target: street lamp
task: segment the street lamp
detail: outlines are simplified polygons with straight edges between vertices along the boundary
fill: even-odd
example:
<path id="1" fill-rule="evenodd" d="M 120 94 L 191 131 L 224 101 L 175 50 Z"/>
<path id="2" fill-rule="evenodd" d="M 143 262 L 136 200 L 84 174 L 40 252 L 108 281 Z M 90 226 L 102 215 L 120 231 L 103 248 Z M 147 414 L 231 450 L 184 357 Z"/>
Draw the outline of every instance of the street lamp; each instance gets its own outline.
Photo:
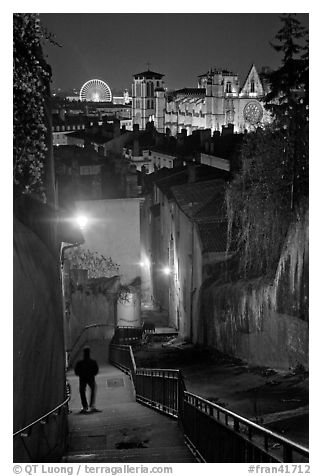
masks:
<path id="1" fill-rule="evenodd" d="M 162 271 L 164 271 L 162 272 L 166 275 L 170 275 L 171 274 L 171 270 L 170 267 L 166 266 L 165 266 Z"/>
<path id="2" fill-rule="evenodd" d="M 149 259 L 147 257 L 145 258 L 144 259 L 139 262 L 141 263 L 139 263 L 142 268 L 144 268 L 149 269 L 151 264 Z"/>
<path id="3" fill-rule="evenodd" d="M 86 216 L 82 215 L 79 215 L 76 217 L 76 221 L 81 230 L 82 230 L 86 227 L 88 220 Z"/>

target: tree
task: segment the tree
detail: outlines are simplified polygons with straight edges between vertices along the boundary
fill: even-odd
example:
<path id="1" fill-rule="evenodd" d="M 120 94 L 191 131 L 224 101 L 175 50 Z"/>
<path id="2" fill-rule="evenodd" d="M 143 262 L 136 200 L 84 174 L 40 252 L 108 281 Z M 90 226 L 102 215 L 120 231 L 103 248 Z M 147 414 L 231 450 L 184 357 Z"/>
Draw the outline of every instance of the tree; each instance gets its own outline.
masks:
<path id="1" fill-rule="evenodd" d="M 18 13 L 13 16 L 13 52 L 14 56 L 13 85 L 13 119 L 14 149 L 13 153 L 14 163 L 14 182 L 15 190 L 25 194 L 35 194 L 45 199 L 44 178 L 44 165 L 46 149 L 45 100 L 50 78 L 50 69 L 43 59 L 41 44 L 43 35 L 38 14 Z"/>
<path id="2" fill-rule="evenodd" d="M 276 51 L 283 54 L 281 67 L 269 74 L 270 90 L 265 98 L 266 107 L 273 115 L 275 128 L 284 131 L 285 148 L 283 160 L 289 164 L 292 184 L 291 201 L 290 205 L 293 210 L 300 202 L 302 197 L 308 195 L 308 113 L 309 91 L 309 65 L 308 32 L 292 14 L 281 16 L 282 27 L 278 32 L 276 36 L 277 43 L 271 44 Z"/>
<path id="3" fill-rule="evenodd" d="M 253 277 L 263 275 L 273 276 L 275 272 L 276 267 L 291 218 L 290 200 L 291 190 L 291 183 L 286 163 L 282 160 L 284 152 L 284 142 L 283 133 L 267 128 L 246 135 L 241 148 L 241 155 L 242 169 L 236 176 L 228 188 L 226 195 L 228 217 L 229 249 L 237 249 L 239 256 L 239 269 L 244 277 Z"/>
<path id="4" fill-rule="evenodd" d="M 308 195 L 308 42 L 304 43 L 307 32 L 293 15 L 284 15 L 281 19 L 283 25 L 276 36 L 277 44 L 272 45 L 276 51 L 283 53 L 281 68 L 269 74 L 270 90 L 265 99 L 267 108 L 271 111 L 274 121 L 263 129 L 246 135 L 241 148 L 241 171 L 236 176 L 228 189 L 226 197 L 227 203 L 229 230 L 229 246 L 231 250 L 234 246 L 239 256 L 240 270 L 245 277 L 268 275 L 274 275 L 288 228 L 292 220 L 296 220 Z"/>
<path id="5" fill-rule="evenodd" d="M 303 27 L 293 14 L 289 14 L 281 16 L 282 27 L 278 32 L 276 36 L 277 43 L 270 43 L 275 50 L 283 54 L 281 67 L 276 70 L 269 73 L 268 78 L 270 85 L 270 90 L 265 98 L 266 108 L 270 110 L 274 116 L 276 126 L 281 127 L 290 122 L 288 121 L 298 113 L 296 107 L 299 103 L 298 99 L 308 94 L 306 87 L 305 75 L 308 70 L 308 52 L 307 33 L 307 29 Z"/>
<path id="6" fill-rule="evenodd" d="M 87 269 L 89 278 L 111 277 L 119 274 L 119 267 L 110 257 L 106 257 L 99 253 L 95 251 L 93 252 L 88 249 L 84 249 L 80 247 L 78 247 L 71 250 L 67 251 L 67 259 L 69 260 L 71 268 Z"/>

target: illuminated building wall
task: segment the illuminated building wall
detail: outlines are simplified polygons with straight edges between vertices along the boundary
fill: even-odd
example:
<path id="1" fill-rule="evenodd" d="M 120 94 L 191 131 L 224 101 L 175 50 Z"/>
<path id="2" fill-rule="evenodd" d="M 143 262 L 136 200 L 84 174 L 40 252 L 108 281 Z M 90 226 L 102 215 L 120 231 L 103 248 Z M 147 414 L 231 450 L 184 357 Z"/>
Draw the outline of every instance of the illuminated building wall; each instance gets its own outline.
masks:
<path id="1" fill-rule="evenodd" d="M 235 132 L 244 132 L 270 120 L 261 102 L 264 92 L 264 86 L 254 64 L 252 66 L 244 83 L 240 86 L 238 75 L 226 70 L 211 70 L 199 77 L 198 88 L 184 88 L 167 95 L 164 90 L 156 92 L 156 106 L 155 127 L 160 132 L 165 132 L 168 127 L 174 136 L 185 128 L 189 136 L 196 129 L 211 129 L 211 131 L 221 131 L 222 127 L 233 123 Z"/>
<path id="2" fill-rule="evenodd" d="M 156 104 L 155 91 L 159 88 L 163 88 L 163 74 L 158 73 L 148 70 L 141 73 L 135 74 L 132 86 L 132 116 L 133 124 L 138 124 L 140 129 L 145 129 L 147 123 L 155 120 L 156 108 Z"/>
<path id="3" fill-rule="evenodd" d="M 85 241 L 85 246 L 92 251 L 97 251 L 107 257 L 111 257 L 120 267 L 121 283 L 125 284 L 130 282 L 141 275 L 140 260 L 140 199 L 134 198 L 78 201 L 77 206 L 80 215 L 85 215 L 88 219 L 88 223 L 83 232 Z"/>

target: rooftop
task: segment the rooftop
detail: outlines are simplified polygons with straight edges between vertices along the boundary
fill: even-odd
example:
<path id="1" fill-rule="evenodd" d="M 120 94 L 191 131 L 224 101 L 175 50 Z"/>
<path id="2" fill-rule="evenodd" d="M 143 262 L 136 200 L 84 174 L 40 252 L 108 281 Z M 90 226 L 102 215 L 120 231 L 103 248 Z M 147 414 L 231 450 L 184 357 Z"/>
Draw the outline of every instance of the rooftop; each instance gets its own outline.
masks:
<path id="1" fill-rule="evenodd" d="M 176 90 L 172 93 L 175 95 L 198 96 L 203 96 L 207 93 L 206 92 L 205 88 L 181 88 L 183 89 Z"/>
<path id="2" fill-rule="evenodd" d="M 165 75 L 163 74 L 162 74 L 148 70 L 143 72 L 135 74 L 132 76 L 136 79 L 138 78 L 153 79 L 160 79 Z"/>
<path id="3" fill-rule="evenodd" d="M 157 185 L 160 189 L 169 199 L 173 198 L 173 187 L 184 185 L 188 185 L 187 194 L 189 195 L 190 191 L 189 190 L 194 188 L 197 184 L 197 189 L 200 188 L 200 193 L 203 194 L 204 190 L 203 186 L 206 181 L 212 179 L 220 179 L 224 180 L 229 177 L 229 173 L 204 164 L 195 164 L 182 167 L 177 167 L 170 169 L 168 174 L 160 179 L 156 175 L 156 180 L 153 176 L 156 174 L 150 174 L 151 178 Z M 207 200 L 202 202 L 202 206 L 206 204 L 211 197 L 207 196 Z M 203 182 L 198 186 L 198 182 Z M 188 203 L 189 203 L 193 200 L 190 199 Z M 182 197 L 183 201 L 184 197 Z"/>
<path id="4" fill-rule="evenodd" d="M 213 220 L 197 224 L 200 237 L 202 244 L 203 252 L 225 252 L 227 244 L 227 220 Z"/>
<path id="5" fill-rule="evenodd" d="M 172 193 L 178 205 L 185 214 L 190 218 L 200 218 L 206 220 L 210 218 L 224 218 L 223 209 L 223 201 L 226 185 L 225 181 L 221 179 L 212 179 L 212 180 L 197 182 L 189 182 L 182 185 L 172 187 Z"/>
<path id="6" fill-rule="evenodd" d="M 61 162 L 68 166 L 72 166 L 72 165 L 75 160 L 78 165 L 98 165 L 104 163 L 104 160 L 99 156 L 95 150 L 91 149 L 81 148 L 75 145 L 63 145 L 65 146 L 54 147 L 54 155 L 55 161 Z"/>
<path id="7" fill-rule="evenodd" d="M 228 76 L 237 76 L 237 74 L 225 68 L 216 68 L 208 70 L 208 72 L 197 76 L 200 78 L 203 77 L 211 76 L 215 74 L 220 74 Z"/>

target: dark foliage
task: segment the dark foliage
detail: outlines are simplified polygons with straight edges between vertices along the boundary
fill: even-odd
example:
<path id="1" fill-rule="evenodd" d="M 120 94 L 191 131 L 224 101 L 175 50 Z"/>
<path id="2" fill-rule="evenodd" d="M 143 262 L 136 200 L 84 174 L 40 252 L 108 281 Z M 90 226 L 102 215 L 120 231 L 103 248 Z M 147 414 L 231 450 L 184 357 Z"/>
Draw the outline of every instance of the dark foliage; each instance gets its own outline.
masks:
<path id="1" fill-rule="evenodd" d="M 270 90 L 265 98 L 266 108 L 272 113 L 272 121 L 270 125 L 249 134 L 245 137 L 241 150 L 241 170 L 229 187 L 227 194 L 227 202 L 230 236 L 237 230 L 237 248 L 240 259 L 240 270 L 245 277 L 250 277 L 274 274 L 290 223 L 299 218 L 308 196 L 308 42 L 305 43 L 306 31 L 292 14 L 281 17 L 282 27 L 276 36 L 277 44 L 272 45 L 276 51 L 283 53 L 281 68 L 269 74 Z M 232 238 L 228 246 L 232 249 Z"/>

